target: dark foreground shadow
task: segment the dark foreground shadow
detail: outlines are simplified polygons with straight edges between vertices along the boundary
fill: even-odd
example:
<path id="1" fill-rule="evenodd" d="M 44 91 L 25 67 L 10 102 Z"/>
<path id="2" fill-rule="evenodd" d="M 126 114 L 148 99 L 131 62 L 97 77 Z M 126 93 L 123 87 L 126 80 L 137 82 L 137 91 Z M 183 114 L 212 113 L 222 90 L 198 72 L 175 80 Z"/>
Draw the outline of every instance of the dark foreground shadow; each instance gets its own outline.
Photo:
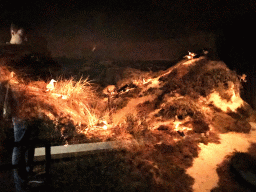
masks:
<path id="1" fill-rule="evenodd" d="M 217 171 L 219 178 L 218 186 L 211 190 L 211 192 L 224 192 L 228 191 L 245 192 L 255 192 L 256 190 L 256 186 L 253 185 L 244 180 L 237 171 L 236 167 L 238 166 L 238 167 L 246 169 L 246 167 L 255 167 L 256 163 L 255 161 L 254 161 L 250 163 L 246 163 L 246 165 L 242 165 L 242 164 L 234 166 L 234 158 L 238 158 L 243 160 L 240 160 L 244 162 L 246 161 L 250 162 L 251 157 L 255 158 L 256 156 L 256 143 L 252 143 L 250 147 L 248 153 L 242 153 L 240 154 L 236 152 L 233 154 L 229 156 L 221 163 L 217 169 Z"/>
<path id="2" fill-rule="evenodd" d="M 116 191 L 120 192 L 147 191 L 191 191 L 191 186 L 193 183 L 193 179 L 188 176 L 183 169 L 176 167 L 172 168 L 173 173 L 166 176 L 165 180 L 160 180 L 160 175 L 162 174 L 156 165 L 147 161 L 131 159 L 130 155 L 123 151 L 109 151 L 75 158 L 63 159 L 52 162 L 51 180 L 52 182 L 48 188 L 51 191 L 82 191 L 93 192 L 110 191 L 114 192 Z M 34 168 L 38 172 L 42 171 L 43 167 L 39 165 Z M 171 174 L 172 178 L 169 178 Z"/>

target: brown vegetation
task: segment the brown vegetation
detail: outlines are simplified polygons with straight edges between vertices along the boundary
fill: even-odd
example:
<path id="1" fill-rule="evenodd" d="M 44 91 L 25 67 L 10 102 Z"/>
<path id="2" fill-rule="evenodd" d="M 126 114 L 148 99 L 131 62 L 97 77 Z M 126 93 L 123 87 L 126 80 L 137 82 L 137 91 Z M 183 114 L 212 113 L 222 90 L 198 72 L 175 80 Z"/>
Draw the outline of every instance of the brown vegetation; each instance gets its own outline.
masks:
<path id="1" fill-rule="evenodd" d="M 14 77 L 10 77 L 10 68 L 2 61 L 0 72 L 5 72 L 6 76 L 1 76 L 1 81 L 9 80 L 10 86 L 23 98 L 22 113 L 27 120 L 40 122 L 41 137 L 49 140 L 54 144 L 66 144 L 112 140 L 117 140 L 121 141 L 135 139 L 138 145 L 126 146 L 125 153 L 117 157 L 118 161 L 125 161 L 122 169 L 124 173 L 123 180 L 133 183 L 136 187 L 132 186 L 131 191 L 141 189 L 146 190 L 150 188 L 156 191 L 192 191 L 193 179 L 185 173 L 185 169 L 192 165 L 194 159 L 199 153 L 198 143 L 218 142 L 218 133 L 232 131 L 249 133 L 251 127 L 245 119 L 250 118 L 252 110 L 240 97 L 240 82 L 235 72 L 229 70 L 223 62 L 211 61 L 204 57 L 191 60 L 184 60 L 164 71 L 154 72 L 143 72 L 139 70 L 131 70 L 124 72 L 121 80 L 101 94 L 102 89 L 85 79 L 69 79 L 59 78 L 51 90 L 46 90 L 47 82 L 40 80 L 28 80 L 24 78 L 16 70 Z M 114 178 L 119 178 L 119 173 L 115 172 Z M 4 137 L 3 127 L 0 132 L 3 139 Z M 124 181 L 120 187 L 126 187 Z"/>

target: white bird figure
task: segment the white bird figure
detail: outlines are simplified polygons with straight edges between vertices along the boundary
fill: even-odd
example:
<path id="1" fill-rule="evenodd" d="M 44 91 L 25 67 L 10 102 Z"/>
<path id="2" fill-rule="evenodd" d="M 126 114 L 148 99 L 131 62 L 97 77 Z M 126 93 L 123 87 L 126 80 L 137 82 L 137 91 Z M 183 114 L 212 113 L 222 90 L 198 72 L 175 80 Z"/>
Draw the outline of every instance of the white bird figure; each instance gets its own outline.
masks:
<path id="1" fill-rule="evenodd" d="M 56 80 L 52 79 L 51 80 L 49 84 L 48 83 L 46 87 L 47 91 L 52 91 L 54 88 L 54 83 L 57 82 Z"/>
<path id="2" fill-rule="evenodd" d="M 189 59 L 195 59 L 193 58 L 197 55 L 196 54 L 192 52 L 187 52 L 190 54 L 183 57 Z"/>

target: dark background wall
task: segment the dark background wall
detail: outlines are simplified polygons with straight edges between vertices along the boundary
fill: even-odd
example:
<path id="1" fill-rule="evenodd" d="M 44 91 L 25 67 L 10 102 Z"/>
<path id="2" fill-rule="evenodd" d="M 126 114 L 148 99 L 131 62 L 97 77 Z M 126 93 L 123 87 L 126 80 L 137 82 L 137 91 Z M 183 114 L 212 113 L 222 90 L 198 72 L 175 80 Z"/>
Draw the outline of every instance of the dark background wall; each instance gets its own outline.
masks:
<path id="1" fill-rule="evenodd" d="M 255 0 L 207 0 L 203 1 L 199 0 L 149 0 L 145 1 L 125 0 L 94 1 L 66 0 L 45 1 L 35 0 L 33 2 L 24 0 L 19 2 L 7 1 L 0 3 L 0 41 L 3 43 L 9 40 L 9 27 L 11 22 L 18 23 L 24 26 L 35 36 L 40 36 L 44 38 L 48 41 L 48 47 L 54 56 L 58 57 L 89 58 L 93 56 L 114 59 L 140 59 L 145 60 L 172 59 L 178 57 L 189 49 L 207 48 L 211 48 L 215 51 L 219 58 L 225 62 L 231 69 L 236 70 L 238 74 L 247 74 L 249 80 L 245 85 L 244 95 L 251 104 L 254 103 L 255 87 L 254 89 L 255 67 L 254 57 L 255 53 Z"/>

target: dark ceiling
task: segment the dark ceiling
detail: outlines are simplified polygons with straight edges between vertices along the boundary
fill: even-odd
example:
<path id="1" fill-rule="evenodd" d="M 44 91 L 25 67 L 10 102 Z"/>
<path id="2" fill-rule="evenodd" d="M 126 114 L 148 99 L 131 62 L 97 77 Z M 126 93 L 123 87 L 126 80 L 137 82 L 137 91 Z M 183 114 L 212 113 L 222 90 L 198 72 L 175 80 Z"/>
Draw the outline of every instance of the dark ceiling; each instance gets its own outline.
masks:
<path id="1" fill-rule="evenodd" d="M 122 16 L 128 24 L 131 23 L 135 23 L 134 20 L 141 21 L 138 24 L 144 23 L 145 27 L 148 25 L 156 25 L 159 27 L 168 26 L 179 25 L 178 23 L 209 29 L 210 28 L 216 28 L 230 23 L 234 23 L 238 18 L 249 17 L 255 12 L 255 1 L 251 0 L 228 0 L 224 1 L 216 0 L 171 0 L 149 0 L 145 1 L 129 0 L 130 1 L 122 0 L 114 0 L 102 1 L 96 0 L 92 1 L 80 0 L 63 0 L 47 1 L 35 0 L 33 1 L 21 1 L 17 2 L 9 1 L 0 4 L 1 13 L 0 15 L 2 24 L 9 24 L 10 22 L 19 20 L 28 22 L 33 24 L 45 22 L 49 20 L 64 17 L 81 12 L 97 11 L 106 14 L 110 18 Z"/>

